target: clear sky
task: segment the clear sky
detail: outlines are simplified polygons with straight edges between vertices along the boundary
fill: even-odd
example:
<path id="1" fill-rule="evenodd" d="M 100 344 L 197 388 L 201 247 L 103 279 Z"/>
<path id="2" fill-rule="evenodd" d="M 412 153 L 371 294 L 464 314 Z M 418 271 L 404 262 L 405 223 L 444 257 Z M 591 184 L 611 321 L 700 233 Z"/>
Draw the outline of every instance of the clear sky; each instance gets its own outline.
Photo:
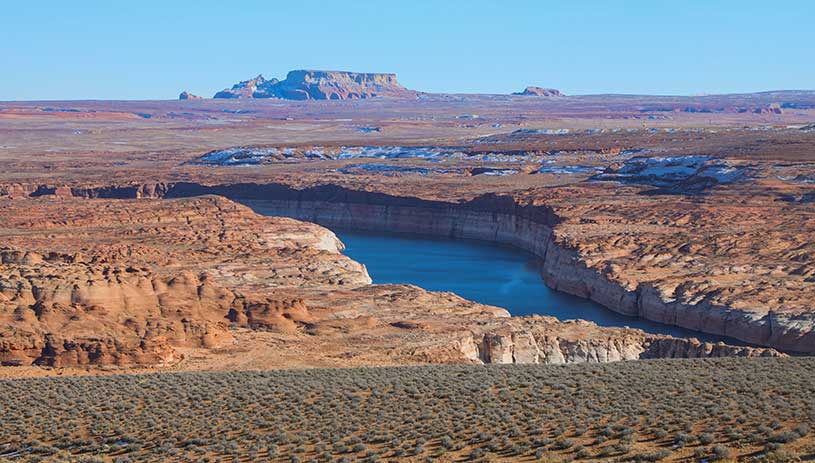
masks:
<path id="1" fill-rule="evenodd" d="M 0 100 L 47 99 L 171 99 L 184 89 L 204 96 L 258 74 L 283 78 L 288 70 L 305 68 L 397 73 L 403 85 L 423 91 L 448 92 L 506 93 L 531 85 L 551 86 L 570 94 L 607 93 L 691 94 L 815 88 L 815 1 L 713 0 L 548 1 L 414 0 L 408 1 L 308 0 L 217 1 L 147 0 L 116 1 L 50 0 L 3 0 L 0 15 Z"/>

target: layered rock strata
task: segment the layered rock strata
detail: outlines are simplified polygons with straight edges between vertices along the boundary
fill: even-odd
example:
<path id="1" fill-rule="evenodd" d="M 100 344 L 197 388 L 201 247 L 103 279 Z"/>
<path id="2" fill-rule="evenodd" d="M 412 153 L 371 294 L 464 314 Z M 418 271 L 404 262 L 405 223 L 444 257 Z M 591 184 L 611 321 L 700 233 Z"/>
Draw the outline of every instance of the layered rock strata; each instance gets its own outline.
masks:
<path id="1" fill-rule="evenodd" d="M 12 195 L 60 195 L 90 197 L 183 197 L 214 193 L 252 205 L 263 213 L 289 216 L 334 227 L 417 233 L 493 241 L 510 244 L 534 253 L 542 259 L 543 278 L 550 287 L 593 300 L 620 313 L 790 351 L 815 352 L 814 317 L 811 310 L 815 269 L 806 255 L 815 255 L 806 233 L 795 232 L 809 229 L 812 223 L 801 220 L 798 208 L 777 203 L 735 208 L 731 217 L 722 219 L 725 209 L 713 200 L 708 204 L 689 198 L 666 210 L 658 198 L 639 197 L 634 204 L 626 195 L 607 207 L 577 204 L 563 206 L 561 201 L 530 200 L 541 194 L 533 191 L 526 196 L 487 194 L 465 202 L 453 203 L 326 186 L 300 189 L 278 184 L 237 184 L 208 186 L 192 183 L 172 183 L 99 188 L 84 188 L 17 186 L 8 192 Z M 787 222 L 766 232 L 754 222 L 770 212 Z M 777 243 L 755 252 L 768 237 Z M 558 191 L 548 191 L 541 197 L 561 195 Z M 779 207 L 790 209 L 786 214 L 776 213 Z M 594 191 L 574 194 L 594 195 Z"/>
<path id="2" fill-rule="evenodd" d="M 372 285 L 364 267 L 340 254 L 341 244 L 333 233 L 319 226 L 285 218 L 264 217 L 220 196 L 154 200 L 103 200 L 52 197 L 0 201 L 0 217 L 6 225 L 0 232 L 0 363 L 5 366 L 41 365 L 55 367 L 110 365 L 125 367 L 178 365 L 182 368 L 233 368 L 237 365 L 259 368 L 299 365 L 372 365 L 435 362 L 512 363 L 556 363 L 601 362 L 642 358 L 780 355 L 775 350 L 711 344 L 647 334 L 639 330 L 602 328 L 587 322 L 562 323 L 551 317 L 513 318 L 503 309 L 478 304 L 449 293 L 433 293 L 407 285 Z M 177 185 L 145 190 L 180 194 Z M 250 359 L 241 358 L 240 352 L 253 352 Z"/>
<path id="3" fill-rule="evenodd" d="M 654 358 L 701 358 L 735 356 L 754 357 L 784 355 L 772 349 L 728 345 L 724 343 L 706 343 L 696 340 L 649 334 L 637 329 L 602 327 L 584 320 L 561 321 L 549 316 L 512 317 L 505 310 L 468 301 L 450 293 L 432 293 L 408 285 L 368 285 L 347 291 L 334 291 L 331 296 L 332 318 L 309 330 L 312 334 L 326 336 L 342 332 L 343 342 L 356 346 L 367 345 L 369 349 L 355 349 L 347 353 L 350 358 L 370 358 L 370 351 L 387 352 L 387 361 L 394 364 L 419 363 L 552 364 L 597 363 Z M 324 298 L 311 296 L 304 301 L 315 309 L 328 302 Z"/>
<path id="4" fill-rule="evenodd" d="M 395 74 L 383 73 L 362 73 L 341 71 L 295 70 L 289 72 L 284 80 L 266 79 L 261 75 L 249 80 L 240 82 L 231 88 L 216 93 L 213 98 L 277 98 L 291 100 L 330 100 L 363 99 L 378 97 L 401 98 L 415 98 L 417 93 L 402 86 L 398 81 Z"/>
<path id="5" fill-rule="evenodd" d="M 508 244 L 530 251 L 542 259 L 542 278 L 553 289 L 593 300 L 617 312 L 707 333 L 735 338 L 748 343 L 807 353 L 815 352 L 815 315 L 807 313 L 764 312 L 761 307 L 741 308 L 720 304 L 701 294 L 679 297 L 674 293 L 666 293 L 659 282 L 626 283 L 595 267 L 589 265 L 579 252 L 553 230 L 555 223 L 526 218 L 520 210 L 507 213 L 473 210 L 465 207 L 425 204 L 421 206 L 341 203 L 322 201 L 273 201 L 247 202 L 260 212 L 297 218 L 328 226 L 380 231 L 416 233 L 447 237 L 484 240 Z"/>
<path id="6" fill-rule="evenodd" d="M 288 332 L 313 319 L 300 298 L 274 288 L 319 286 L 329 284 L 364 284 L 370 281 L 362 266 L 340 255 L 336 236 L 324 228 L 287 219 L 267 219 L 223 198 L 207 197 L 175 201 L 117 201 L 113 202 L 45 200 L 13 201 L 0 204 L 0 216 L 5 224 L 0 247 L 0 362 L 4 365 L 167 365 L 181 360 L 174 347 L 218 347 L 231 343 L 230 325 Z"/>
<path id="7" fill-rule="evenodd" d="M 755 299 L 738 302 L 740 295 L 733 290 L 722 291 L 718 285 L 740 283 L 720 274 L 714 281 L 705 271 L 683 277 L 660 273 L 640 275 L 633 279 L 623 273 L 623 267 L 604 261 L 604 254 L 588 257 L 577 242 L 561 230 L 569 227 L 552 207 L 519 204 L 511 196 L 487 195 L 462 204 L 455 204 L 324 187 L 298 191 L 284 186 L 264 186 L 235 185 L 227 187 L 204 187 L 178 184 L 169 191 L 170 196 L 215 192 L 249 204 L 262 213 L 288 216 L 329 226 L 381 231 L 419 233 L 449 237 L 485 240 L 509 244 L 532 252 L 542 259 L 543 277 L 547 284 L 555 289 L 590 299 L 621 313 L 712 334 L 732 337 L 749 343 L 800 352 L 815 353 L 815 315 L 806 309 L 806 296 L 793 288 L 812 288 L 806 283 L 815 270 L 804 265 L 789 275 L 796 279 L 786 284 L 792 291 L 787 299 L 788 306 L 796 295 L 801 309 L 768 311 Z M 676 246 L 689 252 L 696 245 L 691 242 Z M 680 272 L 688 272 L 687 267 L 676 267 Z M 753 277 L 760 280 L 766 278 L 760 273 Z M 646 255 L 630 257 L 650 259 Z M 619 237 L 612 235 L 611 239 L 619 241 Z M 656 258 L 666 260 L 668 255 Z"/>

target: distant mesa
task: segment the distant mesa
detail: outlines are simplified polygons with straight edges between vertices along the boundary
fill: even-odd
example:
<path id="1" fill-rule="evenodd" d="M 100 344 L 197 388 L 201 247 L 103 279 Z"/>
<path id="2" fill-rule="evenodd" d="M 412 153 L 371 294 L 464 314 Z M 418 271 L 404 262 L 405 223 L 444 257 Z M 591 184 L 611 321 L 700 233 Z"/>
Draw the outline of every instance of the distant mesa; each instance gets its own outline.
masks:
<path id="1" fill-rule="evenodd" d="M 196 95 L 193 94 L 186 91 L 183 91 L 179 96 L 179 100 L 199 100 L 203 99 L 203 97 Z"/>
<path id="2" fill-rule="evenodd" d="M 516 92 L 512 95 L 528 96 L 547 97 L 558 97 L 565 96 L 563 93 L 556 89 L 539 87 L 535 86 L 528 86 L 521 92 Z"/>
<path id="3" fill-rule="evenodd" d="M 331 100 L 364 99 L 377 97 L 398 98 L 417 98 L 418 92 L 404 88 L 398 81 L 395 74 L 385 73 L 362 73 L 338 71 L 296 70 L 289 72 L 285 80 L 266 79 L 261 75 L 234 85 L 215 94 L 214 98 L 234 99 L 245 98 L 274 98 L 292 100 Z"/>

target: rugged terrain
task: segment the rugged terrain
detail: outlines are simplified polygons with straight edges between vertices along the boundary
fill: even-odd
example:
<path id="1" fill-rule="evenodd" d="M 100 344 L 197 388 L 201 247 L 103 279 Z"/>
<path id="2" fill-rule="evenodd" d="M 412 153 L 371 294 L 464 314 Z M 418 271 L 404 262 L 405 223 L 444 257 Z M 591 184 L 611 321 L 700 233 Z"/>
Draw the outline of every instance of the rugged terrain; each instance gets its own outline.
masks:
<path id="1" fill-rule="evenodd" d="M 0 102 L 0 385 L 0 461 L 119 461 L 725 461 L 778 462 L 813 460 L 813 363 L 806 355 L 815 352 L 815 123 L 815 93 L 796 91 L 694 97 L 475 95 L 414 95 L 409 98 L 358 98 L 371 89 L 363 76 L 355 90 L 349 76 L 300 76 L 289 84 L 257 77 L 226 91 L 231 98 L 112 102 Z M 728 342 L 711 343 L 541 316 L 515 317 L 503 309 L 408 285 L 373 285 L 365 267 L 343 255 L 332 226 L 488 240 L 512 245 L 536 254 L 543 279 L 551 287 L 596 301 L 616 311 L 723 336 Z M 283 100 L 273 93 L 286 87 L 307 101 Z"/>
<path id="2" fill-rule="evenodd" d="M 65 366 L 86 365 L 169 365 L 181 360 L 173 347 L 198 347 L 215 348 L 233 344 L 229 324 L 285 332 L 295 331 L 296 323 L 311 321 L 312 317 L 301 299 L 271 290 L 256 297 L 246 289 L 256 285 L 273 288 L 285 281 L 286 286 L 306 287 L 334 282 L 339 285 L 368 283 L 364 268 L 338 254 L 338 241 L 332 233 L 318 226 L 281 218 L 261 218 L 240 206 L 218 197 L 203 197 L 190 200 L 155 202 L 137 201 L 122 202 L 42 200 L 0 204 L 0 215 L 5 226 L 2 234 L 0 296 L 0 361 L 4 365 L 31 365 Z"/>
<path id="3" fill-rule="evenodd" d="M 192 100 L 173 102 L 36 102 L 0 104 L 0 203 L 2 216 L 2 356 L 5 375 L 49 374 L 35 365 L 70 367 L 104 365 L 201 369 L 379 365 L 432 362 L 563 363 L 659 357 L 778 355 L 755 346 L 813 353 L 813 160 L 815 96 L 807 92 L 769 92 L 760 94 L 694 97 L 572 96 L 556 97 L 431 95 L 421 100 L 289 101 L 252 99 Z M 548 317 L 514 318 L 503 310 L 407 286 L 370 285 L 362 267 L 342 256 L 331 234 L 323 227 L 258 215 L 244 205 L 270 216 L 285 215 L 326 225 L 414 232 L 499 241 L 527 249 L 541 257 L 544 280 L 552 287 L 598 301 L 613 310 L 745 341 L 753 347 L 715 345 L 650 335 L 637 330 L 600 328 L 587 322 L 562 323 Z M 776 104 L 780 111 L 755 111 Z"/>
<path id="4" fill-rule="evenodd" d="M 121 200 L 46 198 L 2 201 L 0 215 L 4 223 L 0 291 L 0 362 L 7 366 L 180 366 L 198 369 L 229 363 L 260 368 L 305 365 L 393 364 L 430 362 L 501 363 L 548 363 L 601 362 L 639 358 L 779 355 L 776 351 L 704 343 L 646 334 L 637 330 L 600 328 L 588 322 L 560 323 L 549 317 L 512 318 L 502 309 L 475 304 L 451 294 L 429 292 L 410 286 L 372 285 L 364 267 L 338 253 L 341 245 L 332 232 L 316 225 L 283 218 L 264 217 L 219 196 L 197 196 L 189 199 Z M 269 351 L 268 343 L 283 344 Z"/>

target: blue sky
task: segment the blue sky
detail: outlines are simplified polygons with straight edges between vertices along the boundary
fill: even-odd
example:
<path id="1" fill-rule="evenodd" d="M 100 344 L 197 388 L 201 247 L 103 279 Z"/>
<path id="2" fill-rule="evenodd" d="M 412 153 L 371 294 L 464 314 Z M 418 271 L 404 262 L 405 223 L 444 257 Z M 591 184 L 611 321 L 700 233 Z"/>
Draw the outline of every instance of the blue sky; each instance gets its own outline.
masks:
<path id="1" fill-rule="evenodd" d="M 424 91 L 506 93 L 531 85 L 552 86 L 570 94 L 613 93 L 688 94 L 815 88 L 815 4 L 811 1 L 718 1 L 714 0 L 660 1 L 479 1 L 355 1 L 180 1 L 54 1 L 6 0 L 0 18 L 0 100 L 47 99 L 171 99 L 185 89 L 204 96 L 259 73 L 282 78 L 288 70 L 306 68 L 398 73 L 403 85 Z"/>

